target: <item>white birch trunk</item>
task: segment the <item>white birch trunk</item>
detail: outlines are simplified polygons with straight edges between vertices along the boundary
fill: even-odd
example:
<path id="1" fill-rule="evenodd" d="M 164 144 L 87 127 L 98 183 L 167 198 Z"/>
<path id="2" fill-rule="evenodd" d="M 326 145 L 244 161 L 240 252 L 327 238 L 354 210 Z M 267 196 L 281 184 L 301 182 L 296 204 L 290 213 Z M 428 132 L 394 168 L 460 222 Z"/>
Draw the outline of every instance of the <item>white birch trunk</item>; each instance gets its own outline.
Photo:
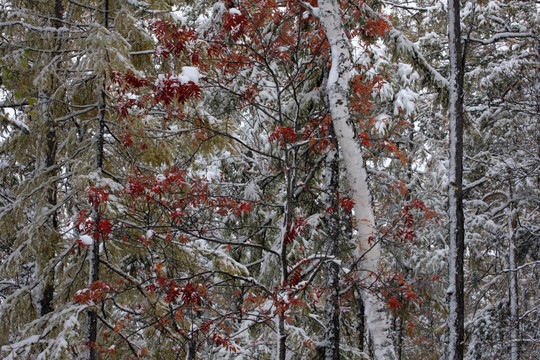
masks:
<path id="1" fill-rule="evenodd" d="M 370 241 L 374 236 L 374 217 L 371 202 L 371 197 L 367 182 L 367 175 L 363 161 L 363 155 L 358 143 L 355 138 L 353 130 L 348 123 L 350 116 L 347 97 L 349 92 L 350 73 L 352 68 L 350 57 L 349 42 L 345 34 L 339 6 L 336 0 L 319 0 L 319 15 L 321 23 L 331 47 L 332 64 L 327 83 L 327 93 L 336 136 L 342 150 L 343 157 L 355 204 L 354 208 L 357 221 L 357 226 L 359 246 L 359 253 L 362 257 L 361 265 L 363 276 L 368 287 L 373 284 L 375 278 L 367 275 L 377 272 L 380 258 L 380 245 Z M 374 356 L 378 360 L 395 359 L 392 341 L 389 335 L 389 325 L 385 310 L 385 304 L 373 294 L 368 291 L 363 291 L 362 296 L 364 301 L 366 320 L 373 345 Z"/>

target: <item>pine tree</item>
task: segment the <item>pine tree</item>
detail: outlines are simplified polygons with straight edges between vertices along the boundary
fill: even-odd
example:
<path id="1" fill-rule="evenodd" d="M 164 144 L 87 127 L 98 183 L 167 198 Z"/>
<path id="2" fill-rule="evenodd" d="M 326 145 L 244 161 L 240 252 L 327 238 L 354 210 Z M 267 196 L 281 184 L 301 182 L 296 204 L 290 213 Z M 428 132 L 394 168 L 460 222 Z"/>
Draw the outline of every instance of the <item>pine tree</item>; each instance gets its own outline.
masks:
<path id="1" fill-rule="evenodd" d="M 93 225 L 79 223 L 91 203 L 96 203 L 95 188 L 114 188 L 122 174 L 111 167 L 111 159 L 106 157 L 117 145 L 111 130 L 114 126 L 108 89 L 111 83 L 111 71 L 116 68 L 136 70 L 129 61 L 131 48 L 120 32 L 129 33 L 115 15 L 140 10 L 125 2 L 84 2 L 74 3 L 57 0 L 52 2 L 11 2 L 2 6 L 2 34 L 10 40 L 2 45 L 3 84 L 6 94 L 5 106 L 15 108 L 15 112 L 6 116 L 4 131 L 7 136 L 2 141 L 2 155 L 13 174 L 2 184 L 8 200 L 2 204 L 1 222 L 6 234 L 5 247 L 7 256 L 2 261 L 2 277 L 16 284 L 2 302 L 3 340 L 2 355 L 7 358 L 62 357 L 69 351 L 79 354 L 89 349 L 90 358 L 95 357 L 95 348 L 88 344 L 79 326 L 84 320 L 85 304 L 71 301 L 77 290 L 88 286 L 87 248 L 92 239 L 104 235 L 106 223 L 95 213 L 92 217 Z M 145 43 L 141 38 L 146 32 L 140 23 L 131 29 L 127 38 L 139 36 L 139 46 Z M 23 282 L 17 281 L 19 267 L 26 268 Z M 92 265 L 95 270 L 99 265 L 94 254 Z M 149 35 L 146 44 L 154 45 Z M 103 169 L 103 174 L 98 174 L 95 169 Z"/>

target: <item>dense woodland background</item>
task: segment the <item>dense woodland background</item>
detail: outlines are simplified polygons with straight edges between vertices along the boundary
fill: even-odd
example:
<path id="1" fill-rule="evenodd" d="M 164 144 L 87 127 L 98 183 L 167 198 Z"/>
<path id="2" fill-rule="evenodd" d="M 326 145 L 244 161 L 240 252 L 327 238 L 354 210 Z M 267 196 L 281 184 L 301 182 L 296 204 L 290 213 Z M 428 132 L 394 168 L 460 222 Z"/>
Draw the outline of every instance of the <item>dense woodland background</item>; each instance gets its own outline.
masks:
<path id="1" fill-rule="evenodd" d="M 1 0 L 0 9 L 0 357 L 4 359 L 540 359 L 540 2 L 529 0 L 462 0 L 461 4 L 444 0 L 259 0 L 187 1 L 175 0 Z M 458 194 L 463 197 L 464 250 L 461 264 L 452 236 L 461 216 L 453 214 Z M 463 153 L 453 152 L 457 141 L 455 120 L 463 117 Z M 463 269 L 464 292 L 454 283 Z M 452 29 L 458 29 L 457 44 L 452 41 Z M 463 324 L 463 344 L 459 339 L 459 322 Z"/>

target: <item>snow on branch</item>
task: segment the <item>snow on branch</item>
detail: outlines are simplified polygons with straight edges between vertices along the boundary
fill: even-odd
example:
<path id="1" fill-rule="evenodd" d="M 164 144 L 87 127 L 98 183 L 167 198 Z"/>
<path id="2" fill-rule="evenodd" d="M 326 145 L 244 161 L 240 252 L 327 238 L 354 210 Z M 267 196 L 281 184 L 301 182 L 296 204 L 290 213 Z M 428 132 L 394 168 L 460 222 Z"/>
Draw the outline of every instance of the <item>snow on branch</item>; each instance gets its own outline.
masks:
<path id="1" fill-rule="evenodd" d="M 429 8 L 419 7 L 411 5 L 399 4 L 389 1 L 383 1 L 384 4 L 393 7 L 401 8 L 403 9 L 417 11 L 424 12 L 429 11 Z"/>
<path id="2" fill-rule="evenodd" d="M 521 270 L 527 267 L 531 266 L 535 266 L 540 265 L 540 261 L 535 261 L 533 262 L 527 263 L 520 266 L 514 269 L 503 269 L 502 271 L 503 273 L 508 272 L 516 272 Z"/>
<path id="3" fill-rule="evenodd" d="M 317 7 L 313 7 L 310 3 L 303 1 L 298 2 L 305 8 L 306 8 L 309 13 L 314 17 L 318 19 L 319 19 L 319 8 Z"/>
<path id="4" fill-rule="evenodd" d="M 389 38 L 394 40 L 398 52 L 411 55 L 413 59 L 433 81 L 438 88 L 443 90 L 448 89 L 449 84 L 447 79 L 436 70 L 426 59 L 421 52 L 417 45 L 407 38 L 402 32 L 395 28 L 389 19 L 385 18 L 385 21 L 390 25 L 391 29 L 388 34 Z M 368 6 L 365 6 L 366 10 L 370 10 L 370 15 L 374 17 L 381 16 Z"/>
<path id="5" fill-rule="evenodd" d="M 418 64 L 424 71 L 427 74 L 433 79 L 438 88 L 443 89 L 448 89 L 448 80 L 442 75 L 428 62 L 420 51 L 417 45 L 407 38 L 402 32 L 398 30 L 391 24 L 392 28 L 389 33 L 390 38 L 393 38 L 396 44 L 398 52 L 409 53 Z"/>
<path id="6" fill-rule="evenodd" d="M 26 23 L 22 21 L 10 21 L 6 22 L 0 22 L 0 28 L 16 26 L 17 25 L 21 26 L 26 29 L 39 32 L 43 32 L 56 33 L 60 34 L 63 33 L 72 32 L 75 30 L 71 30 L 65 27 L 56 28 L 54 27 L 44 27 L 32 25 Z"/>
<path id="7" fill-rule="evenodd" d="M 30 131 L 27 125 L 21 121 L 14 119 L 6 117 L 2 117 L 2 122 L 7 123 L 5 124 L 11 125 L 22 131 L 26 134 L 30 134 Z"/>
<path id="8" fill-rule="evenodd" d="M 95 109 L 98 107 L 98 103 L 94 103 L 94 104 L 87 105 L 84 109 L 77 111 L 55 119 L 55 122 L 60 123 L 71 119 L 77 116 L 79 116 Z"/>
<path id="9" fill-rule="evenodd" d="M 510 32 L 502 32 L 504 33 L 499 33 L 495 35 L 488 39 L 482 39 L 472 38 L 472 37 L 468 39 L 470 41 L 479 43 L 483 45 L 488 45 L 496 42 L 499 41 L 511 38 L 533 38 L 536 36 L 532 33 Z"/>

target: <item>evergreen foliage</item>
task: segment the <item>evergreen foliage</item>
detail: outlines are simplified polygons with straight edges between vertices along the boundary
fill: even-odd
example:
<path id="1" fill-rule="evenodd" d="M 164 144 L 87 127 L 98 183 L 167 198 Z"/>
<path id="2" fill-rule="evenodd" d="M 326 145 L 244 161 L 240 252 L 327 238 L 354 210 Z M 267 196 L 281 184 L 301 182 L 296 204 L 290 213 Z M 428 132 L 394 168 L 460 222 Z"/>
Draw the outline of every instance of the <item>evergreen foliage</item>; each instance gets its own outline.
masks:
<path id="1" fill-rule="evenodd" d="M 128 0 L 13 0 L 0 3 L 0 357 L 7 359 L 442 359 L 535 359 L 540 357 L 540 227 L 540 50 L 537 1 L 461 0 L 463 110 L 455 107 L 447 25 L 447 1 L 230 0 L 212 1 Z M 463 117 L 463 175 L 464 245 L 464 295 L 454 292 L 449 230 L 454 216 L 448 212 L 453 178 L 450 128 L 457 110 Z M 451 346 L 461 335 L 447 325 L 457 318 L 447 300 L 450 294 L 463 302 L 463 345 L 454 353 Z"/>

